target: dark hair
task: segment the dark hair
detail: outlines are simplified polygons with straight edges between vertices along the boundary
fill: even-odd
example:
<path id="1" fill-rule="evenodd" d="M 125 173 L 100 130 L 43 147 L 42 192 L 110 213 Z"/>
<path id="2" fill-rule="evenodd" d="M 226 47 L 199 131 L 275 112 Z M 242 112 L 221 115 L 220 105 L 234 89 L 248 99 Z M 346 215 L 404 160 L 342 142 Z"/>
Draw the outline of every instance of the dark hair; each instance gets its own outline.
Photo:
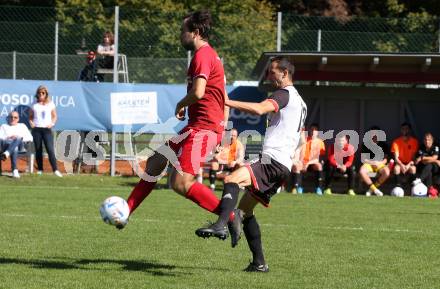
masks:
<path id="1" fill-rule="evenodd" d="M 403 122 L 401 125 L 401 127 L 407 126 L 408 127 L 411 129 L 411 124 L 407 122 Z"/>
<path id="2" fill-rule="evenodd" d="M 276 56 L 272 58 L 271 59 L 271 63 L 275 62 L 278 63 L 278 68 L 283 71 L 286 70 L 287 70 L 289 74 L 290 80 L 293 80 L 293 77 L 295 69 L 294 65 L 285 57 L 281 56 Z"/>
<path id="3" fill-rule="evenodd" d="M 209 10 L 202 10 L 194 12 L 187 14 L 184 18 L 185 21 L 186 19 L 187 26 L 190 32 L 195 32 L 193 31 L 198 30 L 200 35 L 203 39 L 209 39 L 209 34 L 211 29 L 212 23 L 212 18 L 210 13 Z"/>
<path id="4" fill-rule="evenodd" d="M 430 132 L 426 132 L 424 135 L 424 137 L 430 136 L 431 137 L 434 142 L 435 140 L 435 139 L 432 133 Z"/>
<path id="5" fill-rule="evenodd" d="M 309 127 L 311 128 L 312 127 L 317 127 L 315 128 L 319 129 L 319 124 L 317 123 L 312 123 L 312 125 L 311 123 Z"/>
<path id="6" fill-rule="evenodd" d="M 96 55 L 94 51 L 93 50 L 89 50 L 87 55 L 87 59 L 90 60 L 91 60 L 95 59 Z"/>

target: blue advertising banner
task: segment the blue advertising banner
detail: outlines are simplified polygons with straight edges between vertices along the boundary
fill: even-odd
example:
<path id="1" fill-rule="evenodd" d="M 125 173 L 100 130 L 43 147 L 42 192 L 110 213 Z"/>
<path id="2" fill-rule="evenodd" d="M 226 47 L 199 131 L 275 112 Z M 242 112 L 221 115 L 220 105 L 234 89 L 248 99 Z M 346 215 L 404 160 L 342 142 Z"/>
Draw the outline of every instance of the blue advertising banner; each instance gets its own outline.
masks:
<path id="1" fill-rule="evenodd" d="M 231 108 L 230 113 L 229 120 L 233 122 L 233 126 L 237 129 L 239 133 L 246 130 L 254 130 L 259 132 L 259 134 L 264 135 L 266 126 L 266 116 L 262 116 L 254 115 L 237 110 Z M 250 102 L 259 102 L 263 101 L 266 97 L 264 93 L 260 92 L 257 87 L 249 86 L 240 86 L 236 87 L 230 87 L 229 94 L 229 99 Z"/>
<path id="2" fill-rule="evenodd" d="M 147 128 L 149 132 L 167 133 L 177 132 L 187 123 L 178 121 L 174 116 L 175 105 L 186 93 L 186 85 L 140 84 L 79 82 L 61 81 L 0 80 L 0 124 L 5 124 L 7 115 L 14 110 L 19 111 L 21 122 L 27 123 L 29 107 L 34 103 L 37 86 L 44 85 L 48 88 L 50 97 L 56 106 L 58 120 L 54 129 L 58 131 L 65 130 L 89 131 L 96 130 L 122 132 L 128 123 L 133 123 L 132 130 L 137 130 L 141 127 Z M 248 130 L 256 130 L 263 134 L 265 118 L 231 110 L 230 119 L 239 131 Z M 231 99 L 256 102 L 261 101 L 264 97 L 256 87 L 235 87 L 229 86 L 227 89 Z"/>

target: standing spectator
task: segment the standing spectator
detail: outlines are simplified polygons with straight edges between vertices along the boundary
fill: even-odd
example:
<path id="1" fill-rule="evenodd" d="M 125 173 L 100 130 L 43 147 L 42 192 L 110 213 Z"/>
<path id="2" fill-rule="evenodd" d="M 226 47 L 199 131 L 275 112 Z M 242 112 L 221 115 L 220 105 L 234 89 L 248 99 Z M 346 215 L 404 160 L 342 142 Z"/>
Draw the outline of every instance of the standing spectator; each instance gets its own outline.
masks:
<path id="1" fill-rule="evenodd" d="M 230 139 L 226 141 L 225 145 L 220 147 L 219 152 L 216 154 L 211 162 L 211 168 L 209 174 L 210 187 L 213 191 L 215 188 L 215 184 L 217 172 L 221 169 L 223 171 L 230 172 L 243 164 L 244 156 L 244 147 L 242 143 L 238 139 L 238 133 L 237 129 L 233 128 L 230 132 Z"/>
<path id="2" fill-rule="evenodd" d="M 43 144 L 44 142 L 51 166 L 55 175 L 62 178 L 62 174 L 58 171 L 56 158 L 55 158 L 52 128 L 56 123 L 57 119 L 57 115 L 55 105 L 50 99 L 47 88 L 41 85 L 37 89 L 35 97 L 36 101 L 30 110 L 29 118 L 33 136 L 36 154 L 36 159 L 38 170 L 37 174 L 42 174 L 43 170 Z"/>
<path id="3" fill-rule="evenodd" d="M 319 131 L 319 125 L 315 123 L 310 125 L 305 143 L 302 144 L 295 154 L 299 154 L 298 159 L 292 166 L 292 170 L 290 175 L 294 193 L 303 194 L 302 180 L 303 174 L 309 171 L 315 171 L 315 194 L 322 195 L 323 170 L 322 157 L 325 156 L 325 143 L 318 137 Z"/>
<path id="4" fill-rule="evenodd" d="M 8 119 L 8 123 L 0 126 L 0 151 L 4 152 L 0 155 L 1 160 L 5 160 L 10 157 L 11 159 L 11 164 L 12 176 L 15 178 L 20 178 L 20 176 L 17 167 L 17 161 L 18 151 L 19 147 L 23 145 L 24 142 L 29 142 L 33 140 L 32 136 L 29 131 L 27 127 L 23 123 L 19 123 L 19 113 L 16 111 L 14 111 L 9 114 Z"/>
<path id="5" fill-rule="evenodd" d="M 391 152 L 394 156 L 395 166 L 394 164 L 395 183 L 396 187 L 402 187 L 402 175 L 409 175 L 412 182 L 415 178 L 416 171 L 415 160 L 415 156 L 418 150 L 419 146 L 417 139 L 411 136 L 411 127 L 409 123 L 405 122 L 401 124 L 401 136 L 394 140 L 391 147 Z"/>
<path id="6" fill-rule="evenodd" d="M 360 180 L 364 182 L 369 188 L 366 193 L 366 196 L 371 196 L 373 193 L 377 196 L 383 196 L 383 192 L 378 189 L 386 180 L 390 174 L 390 170 L 387 164 L 390 155 L 389 150 L 389 146 L 385 143 L 387 142 L 379 141 L 376 133 L 372 137 L 373 144 L 374 143 L 377 149 L 380 149 L 383 157 L 377 160 L 376 152 L 369 147 L 364 143 L 361 150 L 361 154 L 362 158 L 361 160 L 363 164 L 359 170 Z M 369 175 L 369 173 L 377 173 L 376 183 L 375 181 L 374 185 Z M 379 131 L 380 127 L 374 126 L 369 131 Z M 368 158 L 363 158 L 364 153 L 368 155 Z M 370 159 L 369 157 L 372 157 L 374 154 L 374 157 Z"/>
<path id="7" fill-rule="evenodd" d="M 353 164 L 355 151 L 353 146 L 349 144 L 346 135 L 342 135 L 337 137 L 334 145 L 329 147 L 328 159 L 326 171 L 325 188 L 324 193 L 331 196 L 332 192 L 330 186 L 330 185 L 335 173 L 338 172 L 342 174 L 347 174 L 347 183 L 348 189 L 347 193 L 352 196 L 355 196 L 356 194 L 354 190 L 354 177 L 355 173 Z"/>
<path id="8" fill-rule="evenodd" d="M 439 152 L 439 147 L 434 144 L 434 137 L 430 132 L 426 132 L 424 136 L 423 144 L 417 153 L 415 163 L 417 167 L 417 177 L 428 187 L 428 191 L 432 196 L 432 192 L 437 189 L 435 189 L 432 184 L 432 176 L 438 172 L 439 166 L 438 168 L 437 163 Z"/>
<path id="9" fill-rule="evenodd" d="M 106 68 L 113 68 L 114 63 L 114 38 L 112 33 L 108 31 L 106 31 L 103 36 L 103 40 L 101 44 L 98 45 L 97 49 L 97 53 L 99 57 L 98 61 L 99 67 Z"/>

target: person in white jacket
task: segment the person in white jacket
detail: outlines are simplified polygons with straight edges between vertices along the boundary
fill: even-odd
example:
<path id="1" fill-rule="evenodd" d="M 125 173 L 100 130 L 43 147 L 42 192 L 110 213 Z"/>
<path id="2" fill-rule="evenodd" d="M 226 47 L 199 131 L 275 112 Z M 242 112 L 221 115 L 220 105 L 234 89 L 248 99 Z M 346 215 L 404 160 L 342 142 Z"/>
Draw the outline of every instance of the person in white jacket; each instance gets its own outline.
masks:
<path id="1" fill-rule="evenodd" d="M 0 126 L 0 151 L 4 151 L 0 156 L 1 160 L 11 159 L 11 163 L 12 175 L 15 179 L 20 177 L 17 167 L 17 161 L 18 151 L 19 147 L 23 145 L 24 142 L 29 142 L 34 140 L 31 134 L 25 124 L 19 122 L 19 113 L 16 111 L 12 111 L 8 116 L 8 123 Z"/>

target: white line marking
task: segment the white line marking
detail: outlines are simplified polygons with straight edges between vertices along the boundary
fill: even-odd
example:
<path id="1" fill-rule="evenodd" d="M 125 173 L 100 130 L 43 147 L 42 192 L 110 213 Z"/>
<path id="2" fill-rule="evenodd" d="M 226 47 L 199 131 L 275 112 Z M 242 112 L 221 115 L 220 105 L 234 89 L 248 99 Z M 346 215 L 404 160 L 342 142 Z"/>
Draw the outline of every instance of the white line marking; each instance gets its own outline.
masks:
<path id="1" fill-rule="evenodd" d="M 368 229 L 363 227 L 329 226 L 324 227 L 311 227 L 311 229 L 322 229 L 338 231 L 338 230 L 355 231 L 366 231 L 385 232 L 408 233 L 429 233 L 424 231 L 418 230 L 412 230 L 404 228 L 374 228 Z M 81 220 L 100 219 L 99 214 L 95 217 L 86 216 L 82 217 L 81 216 L 63 215 L 35 215 L 3 213 L 0 216 L 0 217 L 11 218 L 43 218 L 75 220 Z M 164 219 L 136 218 L 136 222 L 144 222 L 151 223 L 168 222 L 184 224 L 190 224 L 190 222 L 179 220 L 168 220 Z M 276 227 L 283 228 L 290 227 L 294 228 L 296 226 L 292 224 L 281 224 L 261 223 L 260 226 L 271 227 Z"/>
<path id="2" fill-rule="evenodd" d="M 96 187 L 80 186 L 82 187 L 74 186 L 38 186 L 39 189 L 49 189 L 54 190 L 52 189 L 65 190 L 79 190 L 90 189 L 109 190 L 118 190 L 121 188 L 109 187 Z M 21 190 L 25 188 L 35 189 L 35 186 L 19 185 L 20 186 L 14 185 L 2 185 L 0 191 L 6 191 L 5 188 L 8 189 Z"/>

